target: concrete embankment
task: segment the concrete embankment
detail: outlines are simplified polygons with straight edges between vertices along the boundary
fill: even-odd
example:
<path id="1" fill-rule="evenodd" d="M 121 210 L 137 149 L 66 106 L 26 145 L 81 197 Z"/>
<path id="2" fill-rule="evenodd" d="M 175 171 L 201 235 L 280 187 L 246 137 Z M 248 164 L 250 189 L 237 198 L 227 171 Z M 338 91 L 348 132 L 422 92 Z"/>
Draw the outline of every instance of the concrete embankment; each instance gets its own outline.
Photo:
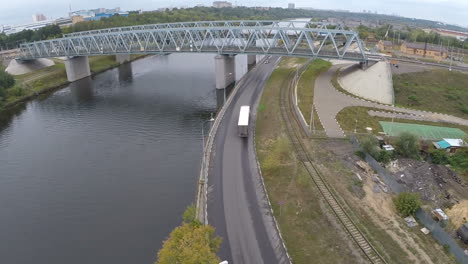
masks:
<path id="1" fill-rule="evenodd" d="M 359 97 L 385 104 L 393 104 L 393 82 L 390 67 L 388 63 L 384 61 L 380 61 L 365 70 L 359 69 L 357 65 L 352 65 L 342 69 L 341 76 L 338 81 L 343 88 L 349 92 Z"/>

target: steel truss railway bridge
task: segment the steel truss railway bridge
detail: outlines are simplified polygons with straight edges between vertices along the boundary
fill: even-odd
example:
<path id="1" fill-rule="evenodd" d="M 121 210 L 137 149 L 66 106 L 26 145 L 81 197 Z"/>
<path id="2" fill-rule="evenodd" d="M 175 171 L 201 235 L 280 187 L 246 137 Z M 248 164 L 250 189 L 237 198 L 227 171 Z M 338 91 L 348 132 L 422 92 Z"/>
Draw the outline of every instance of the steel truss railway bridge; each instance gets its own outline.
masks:
<path id="1" fill-rule="evenodd" d="M 89 66 L 87 56 L 104 55 L 116 55 L 117 61 L 122 62 L 129 59 L 130 54 L 204 53 L 214 53 L 220 55 L 216 57 L 217 73 L 221 76 L 216 88 L 223 88 L 232 81 L 233 61 L 232 56 L 239 54 L 249 55 L 249 63 L 255 63 L 255 55 L 264 55 L 304 57 L 347 60 L 359 62 L 363 64 L 367 63 L 367 58 L 357 32 L 344 29 L 338 25 L 300 21 L 208 21 L 206 22 L 193 22 L 158 24 L 113 28 L 66 34 L 61 38 L 21 44 L 19 56 L 15 59 L 23 61 L 52 57 L 68 57 L 65 63 L 69 81 L 73 81 L 90 75 Z"/>

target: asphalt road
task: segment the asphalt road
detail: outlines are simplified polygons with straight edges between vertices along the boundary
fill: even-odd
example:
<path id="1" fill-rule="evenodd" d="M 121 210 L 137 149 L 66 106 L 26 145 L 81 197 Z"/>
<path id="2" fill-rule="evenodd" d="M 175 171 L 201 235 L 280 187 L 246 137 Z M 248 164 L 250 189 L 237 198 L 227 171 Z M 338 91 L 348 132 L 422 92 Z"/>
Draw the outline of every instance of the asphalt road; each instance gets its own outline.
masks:
<path id="1" fill-rule="evenodd" d="M 273 56 L 268 64 L 261 63 L 245 76 L 245 80 L 239 90 L 225 114 L 215 137 L 213 156 L 211 160 L 209 176 L 208 203 L 208 223 L 216 228 L 216 234 L 224 239 L 218 254 L 222 260 L 228 260 L 230 264 L 262 264 L 289 263 L 286 253 L 279 236 L 270 212 L 270 208 L 261 183 L 261 178 L 257 166 L 254 149 L 254 143 L 252 135 L 253 129 L 253 123 L 256 119 L 256 111 L 262 90 L 279 59 Z M 248 138 L 240 138 L 237 133 L 237 127 L 240 105 L 251 105 L 251 118 Z"/>

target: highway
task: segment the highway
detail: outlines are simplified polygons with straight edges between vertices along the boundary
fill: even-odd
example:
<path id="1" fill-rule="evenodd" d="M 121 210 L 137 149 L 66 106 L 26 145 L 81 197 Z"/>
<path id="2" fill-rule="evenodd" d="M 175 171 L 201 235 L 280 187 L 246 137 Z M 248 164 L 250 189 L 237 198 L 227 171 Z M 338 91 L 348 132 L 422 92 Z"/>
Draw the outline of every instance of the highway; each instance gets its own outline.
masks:
<path id="1" fill-rule="evenodd" d="M 213 148 L 214 152 L 210 166 L 208 196 L 208 223 L 216 228 L 216 234 L 224 239 L 218 254 L 222 260 L 228 260 L 230 264 L 261 264 L 290 263 L 274 223 L 257 166 L 254 148 L 253 123 L 256 118 L 256 111 L 262 90 L 280 58 L 272 57 L 267 65 L 261 62 L 244 77 L 244 81 L 237 94 L 233 95 L 233 100 L 227 109 L 216 134 Z M 240 138 L 237 133 L 237 127 L 240 105 L 251 105 L 251 112 L 250 133 L 248 138 Z"/>

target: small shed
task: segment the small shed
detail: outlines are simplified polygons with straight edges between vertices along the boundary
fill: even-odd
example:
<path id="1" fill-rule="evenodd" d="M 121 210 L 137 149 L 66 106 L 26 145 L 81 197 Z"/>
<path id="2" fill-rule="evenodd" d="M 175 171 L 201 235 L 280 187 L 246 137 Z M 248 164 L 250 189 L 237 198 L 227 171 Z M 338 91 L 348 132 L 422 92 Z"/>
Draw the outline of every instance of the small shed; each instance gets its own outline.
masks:
<path id="1" fill-rule="evenodd" d="M 467 148 L 468 146 L 462 139 L 456 139 L 444 138 L 443 140 L 436 142 L 433 143 L 434 147 L 437 149 L 444 149 L 448 152 L 451 153 L 455 153 L 458 149 L 463 148 Z"/>
<path id="2" fill-rule="evenodd" d="M 468 244 L 468 223 L 465 223 L 457 230 L 457 234 L 460 239 L 466 244 Z"/>

